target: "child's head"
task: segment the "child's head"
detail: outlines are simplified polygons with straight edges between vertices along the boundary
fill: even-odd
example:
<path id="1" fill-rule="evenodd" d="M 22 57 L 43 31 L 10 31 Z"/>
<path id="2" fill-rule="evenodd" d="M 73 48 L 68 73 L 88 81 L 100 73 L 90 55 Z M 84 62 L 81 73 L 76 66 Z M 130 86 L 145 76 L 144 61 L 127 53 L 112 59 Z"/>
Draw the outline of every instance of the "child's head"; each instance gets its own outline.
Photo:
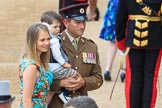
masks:
<path id="1" fill-rule="evenodd" d="M 54 11 L 48 11 L 44 12 L 41 16 L 41 20 L 40 18 L 41 22 L 45 22 L 49 24 L 50 26 L 50 30 L 51 34 L 57 35 L 60 31 L 61 19 L 62 19 L 61 15 L 57 13 Z"/>

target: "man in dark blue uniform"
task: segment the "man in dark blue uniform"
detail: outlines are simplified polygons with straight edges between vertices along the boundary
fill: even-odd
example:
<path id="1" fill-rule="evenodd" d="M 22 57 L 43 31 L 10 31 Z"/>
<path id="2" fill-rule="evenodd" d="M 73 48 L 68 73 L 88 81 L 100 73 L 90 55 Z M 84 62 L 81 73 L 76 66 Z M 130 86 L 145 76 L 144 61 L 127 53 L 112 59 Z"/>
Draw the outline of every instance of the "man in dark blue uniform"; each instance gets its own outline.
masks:
<path id="1" fill-rule="evenodd" d="M 125 86 L 126 94 L 126 108 L 155 108 L 155 104 L 156 100 L 157 92 L 156 84 L 158 79 L 158 74 L 161 58 L 162 52 L 161 47 L 162 49 L 162 26 L 161 21 L 162 5 L 162 0 L 119 0 L 117 16 L 116 23 L 116 29 L 117 43 L 120 50 L 124 50 L 130 48 L 128 55 L 126 57 L 126 65 L 127 69 L 126 70 L 126 88 Z"/>

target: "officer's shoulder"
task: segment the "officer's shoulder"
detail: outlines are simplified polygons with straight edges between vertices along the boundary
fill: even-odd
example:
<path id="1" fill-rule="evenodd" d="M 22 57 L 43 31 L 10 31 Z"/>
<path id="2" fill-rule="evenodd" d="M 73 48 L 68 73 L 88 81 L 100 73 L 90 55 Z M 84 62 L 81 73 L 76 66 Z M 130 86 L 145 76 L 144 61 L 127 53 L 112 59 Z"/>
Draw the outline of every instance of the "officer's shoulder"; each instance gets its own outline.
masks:
<path id="1" fill-rule="evenodd" d="M 62 33 L 58 33 L 57 35 L 61 37 Z"/>
<path id="2" fill-rule="evenodd" d="M 82 37 L 83 40 L 89 43 L 96 44 L 93 40 L 88 38 Z"/>

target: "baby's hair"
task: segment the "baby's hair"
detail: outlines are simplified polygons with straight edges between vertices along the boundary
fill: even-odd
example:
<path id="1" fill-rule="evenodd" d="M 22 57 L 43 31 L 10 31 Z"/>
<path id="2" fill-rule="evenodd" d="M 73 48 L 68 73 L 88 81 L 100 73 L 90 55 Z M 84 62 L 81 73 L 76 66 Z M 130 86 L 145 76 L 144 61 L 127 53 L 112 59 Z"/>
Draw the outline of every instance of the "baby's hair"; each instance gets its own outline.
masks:
<path id="1" fill-rule="evenodd" d="M 60 14 L 55 12 L 56 11 L 48 11 L 44 12 L 41 16 L 40 22 L 41 20 L 41 22 L 45 22 L 49 24 L 50 24 L 54 23 L 52 22 L 56 20 L 56 21 L 61 22 L 62 18 Z"/>

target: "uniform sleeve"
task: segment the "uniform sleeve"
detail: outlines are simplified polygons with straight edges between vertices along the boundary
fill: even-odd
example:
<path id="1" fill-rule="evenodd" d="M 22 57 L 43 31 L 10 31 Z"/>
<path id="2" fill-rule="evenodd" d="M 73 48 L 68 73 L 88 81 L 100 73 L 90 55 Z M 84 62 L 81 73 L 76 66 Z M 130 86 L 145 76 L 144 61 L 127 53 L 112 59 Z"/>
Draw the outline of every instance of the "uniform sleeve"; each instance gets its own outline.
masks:
<path id="1" fill-rule="evenodd" d="M 89 91 L 94 90 L 100 87 L 103 83 L 102 71 L 100 65 L 99 54 L 96 46 L 96 64 L 94 64 L 93 68 L 89 77 L 83 77 L 85 81 L 86 84 L 85 87 L 82 88 L 83 91 Z"/>
<path id="2" fill-rule="evenodd" d="M 116 37 L 118 48 L 121 50 L 125 50 L 126 48 L 125 44 L 126 38 L 126 33 L 127 23 L 128 17 L 128 13 L 125 2 L 124 0 L 119 0 L 117 12 L 116 21 Z"/>
<path id="3" fill-rule="evenodd" d="M 54 79 L 54 80 L 50 88 L 50 91 L 57 93 L 60 93 L 61 92 L 61 88 L 60 85 L 61 79 Z"/>
<path id="4" fill-rule="evenodd" d="M 50 42 L 51 46 L 50 45 L 51 49 L 53 58 L 61 65 L 62 65 L 66 62 L 65 61 L 61 54 L 60 47 L 61 47 L 59 41 L 60 40 L 56 38 L 52 38 Z"/>

